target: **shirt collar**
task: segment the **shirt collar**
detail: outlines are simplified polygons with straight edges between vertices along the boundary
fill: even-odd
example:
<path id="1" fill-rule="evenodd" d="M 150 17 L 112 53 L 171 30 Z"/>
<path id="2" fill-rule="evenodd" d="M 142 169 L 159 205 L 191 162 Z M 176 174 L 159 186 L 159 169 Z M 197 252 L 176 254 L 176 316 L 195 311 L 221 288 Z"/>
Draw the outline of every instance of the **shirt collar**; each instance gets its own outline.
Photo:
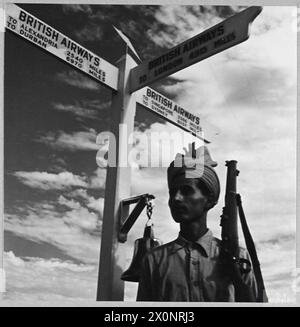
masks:
<path id="1" fill-rule="evenodd" d="M 200 247 L 205 251 L 206 256 L 209 257 L 211 252 L 211 248 L 213 235 L 211 231 L 211 230 L 208 229 L 206 233 L 197 240 L 194 242 L 186 240 L 181 234 L 180 231 L 178 237 L 175 241 L 175 246 L 176 250 L 185 246 L 192 246 L 196 244 L 201 246 Z"/>

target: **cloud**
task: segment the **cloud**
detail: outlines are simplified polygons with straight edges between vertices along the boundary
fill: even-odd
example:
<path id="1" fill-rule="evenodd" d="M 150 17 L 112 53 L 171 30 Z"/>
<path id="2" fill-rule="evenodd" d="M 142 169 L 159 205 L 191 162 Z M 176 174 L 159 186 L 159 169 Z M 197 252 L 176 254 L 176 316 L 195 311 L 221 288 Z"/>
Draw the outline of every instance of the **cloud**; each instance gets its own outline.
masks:
<path id="1" fill-rule="evenodd" d="M 295 260 L 296 256 L 295 241 L 295 232 L 288 237 L 284 235 L 283 237 L 278 236 L 276 242 L 260 243 L 257 245 L 260 262 L 263 263 L 262 268 L 267 294 L 272 303 L 281 302 L 291 302 L 296 300 L 296 295 L 294 287 L 296 281 L 295 278 L 296 269 Z"/>
<path id="2" fill-rule="evenodd" d="M 72 198 L 78 199 L 82 199 L 86 200 L 89 199 L 89 196 L 86 189 L 78 188 L 74 190 L 73 190 L 67 194 Z"/>
<path id="3" fill-rule="evenodd" d="M 86 119 L 99 120 L 100 120 L 100 112 L 109 108 L 111 102 L 104 102 L 100 103 L 99 101 L 80 101 L 82 102 L 77 102 L 74 104 L 70 104 L 54 103 L 53 106 L 54 109 L 60 111 L 71 113 L 78 121 L 82 121 Z"/>
<path id="4" fill-rule="evenodd" d="M 34 172 L 19 172 L 13 173 L 21 182 L 28 186 L 46 191 L 55 190 L 61 192 L 56 200 L 42 200 L 39 202 L 20 202 L 12 207 L 9 213 L 5 214 L 6 226 L 6 230 L 11 232 L 18 236 L 37 242 L 45 242 L 53 245 L 61 250 L 69 256 L 77 260 L 88 263 L 97 262 L 99 255 L 100 237 L 101 233 L 104 202 L 103 197 L 97 198 L 90 194 L 103 189 L 106 176 L 106 169 L 97 169 L 94 173 L 87 177 L 78 176 L 69 172 L 65 172 L 57 174 Z"/>
<path id="5" fill-rule="evenodd" d="M 296 24 L 297 17 L 296 13 L 297 9 L 292 7 L 286 6 L 265 6 L 260 14 L 256 19 L 258 20 L 257 24 L 253 25 L 251 28 L 251 34 L 259 35 L 270 32 L 277 32 L 283 28 L 286 27 L 290 28 L 294 28 L 293 24 Z"/>
<path id="6" fill-rule="evenodd" d="M 88 202 L 87 205 L 88 208 L 92 210 L 94 210 L 98 212 L 102 215 L 103 215 L 104 203 L 104 198 L 102 198 L 96 199 L 91 197 Z"/>
<path id="7" fill-rule="evenodd" d="M 95 129 L 91 129 L 87 131 L 74 132 L 70 134 L 63 132 L 64 131 L 51 132 L 36 139 L 36 142 L 44 143 L 53 148 L 60 151 L 64 151 L 66 150 L 74 152 L 75 151 L 93 151 L 98 150 L 99 146 L 96 143 L 96 137 L 97 135 Z"/>
<path id="8" fill-rule="evenodd" d="M 4 298 L 6 304 L 12 303 L 25 303 L 29 304 L 34 303 L 39 304 L 41 300 L 47 302 L 60 301 L 65 301 L 66 303 L 75 304 L 83 303 L 89 300 L 95 301 L 96 297 L 97 275 L 97 265 L 77 264 L 67 261 L 63 261 L 56 259 L 44 260 L 46 259 L 28 257 L 22 258 L 15 256 L 12 251 L 4 253 L 4 264 L 6 272 L 6 291 Z"/>
<path id="9" fill-rule="evenodd" d="M 160 6 L 154 13 L 155 22 L 147 32 L 148 38 L 157 45 L 163 48 L 170 48 L 200 33 L 224 19 L 232 15 L 237 12 L 241 11 L 242 6 L 195 6 L 170 5 L 166 6 Z"/>
<path id="10" fill-rule="evenodd" d="M 19 206 L 15 206 L 11 213 L 5 215 L 5 228 L 16 235 L 36 242 L 45 242 L 55 246 L 71 257 L 82 262 L 89 263 L 96 263 L 98 259 L 99 254 L 101 227 L 101 215 L 95 209 L 91 210 L 82 203 L 77 203 L 61 195 L 56 201 L 41 201 L 37 203 L 20 204 Z"/>
<path id="11" fill-rule="evenodd" d="M 29 305 L 39 305 L 46 302 L 55 304 L 77 305 L 94 303 L 96 299 L 96 295 L 98 272 L 98 266 L 89 264 L 75 264 L 69 261 L 64 261 L 57 259 L 46 260 L 41 258 L 25 257 L 18 257 L 11 251 L 4 253 L 4 263 L 6 274 L 6 292 L 3 296 L 6 305 L 19 303 Z M 136 297 L 137 287 L 137 283 L 125 283 L 125 301 L 135 301 Z"/>
<path id="12" fill-rule="evenodd" d="M 99 91 L 100 89 L 100 84 L 93 80 L 89 77 L 84 76 L 83 73 L 80 73 L 74 70 L 70 70 L 59 73 L 57 73 L 56 76 L 57 80 L 58 80 L 63 83 L 77 88 L 89 90 L 94 91 Z"/>
<path id="13" fill-rule="evenodd" d="M 75 210 L 80 208 L 81 207 L 80 203 L 75 201 L 76 200 L 70 200 L 65 197 L 61 195 L 60 195 L 58 199 L 58 203 L 67 207 L 71 209 L 75 209 Z"/>
<path id="14" fill-rule="evenodd" d="M 100 224 L 99 218 L 100 218 L 96 213 L 92 212 L 85 208 L 78 205 L 77 207 L 71 208 L 72 210 L 66 212 L 63 218 L 64 221 L 68 226 L 78 228 L 78 227 L 84 232 L 92 233 L 95 234 L 96 232 L 100 232 L 101 222 Z"/>
<path id="15" fill-rule="evenodd" d="M 90 41 L 101 41 L 103 37 L 103 28 L 96 23 L 89 23 L 80 30 L 75 32 L 75 34 L 79 41 L 85 42 Z"/>
<path id="16" fill-rule="evenodd" d="M 67 164 L 65 160 L 62 158 L 55 155 L 52 155 L 49 161 L 48 171 L 49 173 L 53 172 L 54 173 L 58 173 L 64 171 L 66 171 Z"/>
<path id="17" fill-rule="evenodd" d="M 93 110 L 74 105 L 66 105 L 58 103 L 57 103 L 53 105 L 53 107 L 54 109 L 59 111 L 70 112 L 80 120 L 82 120 L 82 118 L 96 119 L 100 119 L 97 116 L 96 112 Z"/>
<path id="18" fill-rule="evenodd" d="M 54 190 L 68 191 L 72 190 L 71 194 L 78 196 L 82 198 L 87 199 L 88 195 L 85 189 L 92 189 L 97 190 L 105 188 L 106 174 L 106 169 L 98 168 L 89 176 L 84 175 L 82 176 L 76 175 L 70 172 L 66 171 L 55 174 L 56 173 L 41 172 L 35 171 L 31 172 L 21 171 L 17 171 L 11 174 L 14 176 L 22 183 L 32 188 L 40 189 L 45 191 Z M 84 188 L 82 189 L 74 189 L 75 188 Z"/>
<path id="19" fill-rule="evenodd" d="M 87 183 L 85 178 L 77 175 L 75 175 L 70 172 L 61 172 L 57 174 L 50 173 L 46 172 L 34 172 L 19 171 L 12 173 L 19 181 L 28 186 L 32 188 L 35 188 L 47 191 L 48 190 L 63 190 L 67 189 L 71 187 L 87 187 Z"/>
<path id="20" fill-rule="evenodd" d="M 106 169 L 98 168 L 97 168 L 93 174 L 89 177 L 89 188 L 94 189 L 101 189 L 105 187 L 106 175 Z"/>
<path id="21" fill-rule="evenodd" d="M 87 208 L 99 213 L 102 217 L 103 213 L 104 203 L 104 198 L 99 198 L 97 199 L 90 195 L 88 193 L 86 189 L 77 189 L 69 193 L 64 196 L 60 195 L 58 201 L 61 204 L 66 206 L 71 209 L 79 209 L 83 203 Z M 74 200 L 74 198 L 78 200 L 78 201 Z"/>
<path id="22" fill-rule="evenodd" d="M 68 5 L 63 5 L 62 8 L 65 13 L 74 12 L 74 13 L 79 12 L 87 14 L 91 14 L 92 12 L 92 7 L 89 5 L 74 4 L 70 4 Z"/>

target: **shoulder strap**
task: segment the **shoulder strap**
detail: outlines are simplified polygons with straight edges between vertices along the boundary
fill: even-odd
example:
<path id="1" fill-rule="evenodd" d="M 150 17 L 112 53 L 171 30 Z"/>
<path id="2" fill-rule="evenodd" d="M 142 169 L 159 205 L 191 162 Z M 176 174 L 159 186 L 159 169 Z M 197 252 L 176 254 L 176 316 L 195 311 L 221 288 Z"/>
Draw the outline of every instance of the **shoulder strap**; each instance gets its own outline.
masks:
<path id="1" fill-rule="evenodd" d="M 268 302 L 268 298 L 266 293 L 263 279 L 257 254 L 254 242 L 249 229 L 243 209 L 242 204 L 241 198 L 240 194 L 236 194 L 236 197 L 239 215 L 242 229 L 243 232 L 246 245 L 248 251 L 252 262 L 254 274 L 257 282 L 258 294 L 257 301 L 260 302 Z"/>

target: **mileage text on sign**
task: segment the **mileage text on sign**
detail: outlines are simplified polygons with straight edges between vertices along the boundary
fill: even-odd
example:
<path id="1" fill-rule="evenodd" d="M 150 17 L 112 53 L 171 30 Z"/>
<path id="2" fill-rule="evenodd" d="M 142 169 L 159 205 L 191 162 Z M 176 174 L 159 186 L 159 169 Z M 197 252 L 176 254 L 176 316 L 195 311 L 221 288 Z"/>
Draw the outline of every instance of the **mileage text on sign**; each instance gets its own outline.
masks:
<path id="1" fill-rule="evenodd" d="M 98 81 L 111 88 L 117 91 L 118 73 L 118 68 L 83 47 L 58 31 L 17 6 L 13 4 L 8 4 L 6 10 L 6 28 L 14 32 L 29 41 L 51 53 L 94 78 Z"/>
<path id="2" fill-rule="evenodd" d="M 202 129 L 200 125 L 200 117 L 196 114 L 190 112 L 183 108 L 173 101 L 154 90 L 148 87 L 138 91 L 136 97 L 136 101 L 147 109 L 149 109 L 171 123 L 184 130 L 191 133 L 202 140 Z"/>
<path id="3" fill-rule="evenodd" d="M 223 51 L 248 39 L 250 34 L 249 29 L 250 24 L 261 11 L 262 7 L 252 6 L 212 27 L 172 48 L 154 59 L 143 62 L 131 70 L 130 85 L 130 91 L 133 92 L 154 82 L 170 75 L 209 57 Z"/>

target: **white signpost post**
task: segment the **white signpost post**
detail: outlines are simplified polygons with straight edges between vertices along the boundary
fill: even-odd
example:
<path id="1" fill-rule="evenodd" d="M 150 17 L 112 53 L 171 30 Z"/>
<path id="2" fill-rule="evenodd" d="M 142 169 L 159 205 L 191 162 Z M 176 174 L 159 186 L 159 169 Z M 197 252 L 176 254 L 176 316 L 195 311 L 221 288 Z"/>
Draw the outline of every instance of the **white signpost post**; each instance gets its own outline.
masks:
<path id="1" fill-rule="evenodd" d="M 120 278 L 124 268 L 124 256 L 118 242 L 119 214 L 119 205 L 121 200 L 130 197 L 130 167 L 119 167 L 120 159 L 126 157 L 130 149 L 127 145 L 125 150 L 121 143 L 128 140 L 122 140 L 119 128 L 120 124 L 124 124 L 127 128 L 128 136 L 133 131 L 136 102 L 172 123 L 197 137 L 201 138 L 200 116 L 193 114 L 151 88 L 145 86 L 208 57 L 244 41 L 249 37 L 249 26 L 263 8 L 255 6 L 250 7 L 238 14 L 227 19 L 211 28 L 173 48 L 155 59 L 143 62 L 137 67 L 134 60 L 127 54 L 120 59 L 116 67 L 85 48 L 19 7 L 9 3 L 6 7 L 6 28 L 56 56 L 94 78 L 105 86 L 117 92 L 113 92 L 111 110 L 112 126 L 111 131 L 116 136 L 117 144 L 117 167 L 108 166 L 107 173 L 102 231 L 97 294 L 97 300 L 108 301 L 122 301 L 124 297 L 124 283 Z"/>

